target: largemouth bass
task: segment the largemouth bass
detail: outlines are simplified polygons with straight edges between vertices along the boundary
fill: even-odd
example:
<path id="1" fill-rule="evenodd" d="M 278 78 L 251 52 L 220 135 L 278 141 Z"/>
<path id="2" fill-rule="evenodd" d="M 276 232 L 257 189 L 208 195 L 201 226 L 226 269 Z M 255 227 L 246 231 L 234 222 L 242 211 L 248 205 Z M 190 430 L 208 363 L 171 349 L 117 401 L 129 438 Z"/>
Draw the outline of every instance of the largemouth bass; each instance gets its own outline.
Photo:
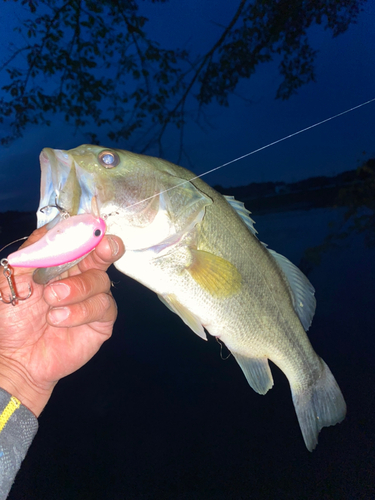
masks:
<path id="1" fill-rule="evenodd" d="M 221 195 L 188 170 L 163 160 L 116 149 L 107 149 L 99 146 L 83 145 L 69 151 L 44 149 L 40 157 L 42 174 L 40 208 L 57 203 L 72 215 L 90 212 L 92 200 L 95 196 L 100 215 L 107 223 L 107 232 L 122 237 L 127 253 L 114 265 L 121 271 L 157 293 L 162 302 L 175 313 L 201 338 L 206 339 L 206 331 L 224 343 L 236 359 L 251 387 L 259 394 L 265 394 L 274 384 L 268 360 L 276 364 L 288 378 L 301 431 L 308 450 L 314 450 L 321 428 L 343 421 L 346 411 L 346 405 L 339 387 L 325 362 L 315 353 L 306 335 L 315 311 L 314 289 L 302 272 L 284 257 L 269 249 L 258 239 L 249 213 L 239 201 Z M 34 280 L 45 283 L 61 271 L 62 267 L 37 270 Z M 45 210 L 38 213 L 38 227 L 48 223 L 53 224 L 54 214 Z"/>

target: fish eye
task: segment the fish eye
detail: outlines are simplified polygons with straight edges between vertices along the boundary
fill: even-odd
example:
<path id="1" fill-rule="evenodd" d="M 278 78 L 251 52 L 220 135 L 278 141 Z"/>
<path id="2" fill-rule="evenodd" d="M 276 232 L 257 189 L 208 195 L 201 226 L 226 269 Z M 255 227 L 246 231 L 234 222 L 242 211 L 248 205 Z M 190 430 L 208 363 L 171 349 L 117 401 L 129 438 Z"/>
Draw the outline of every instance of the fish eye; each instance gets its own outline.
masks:
<path id="1" fill-rule="evenodd" d="M 94 233 L 94 236 L 99 237 L 101 235 L 101 231 L 100 229 L 96 229 Z"/>
<path id="2" fill-rule="evenodd" d="M 108 150 L 104 150 L 98 155 L 98 159 L 101 165 L 106 168 L 108 169 L 116 167 L 120 162 L 120 159 L 117 153 Z"/>

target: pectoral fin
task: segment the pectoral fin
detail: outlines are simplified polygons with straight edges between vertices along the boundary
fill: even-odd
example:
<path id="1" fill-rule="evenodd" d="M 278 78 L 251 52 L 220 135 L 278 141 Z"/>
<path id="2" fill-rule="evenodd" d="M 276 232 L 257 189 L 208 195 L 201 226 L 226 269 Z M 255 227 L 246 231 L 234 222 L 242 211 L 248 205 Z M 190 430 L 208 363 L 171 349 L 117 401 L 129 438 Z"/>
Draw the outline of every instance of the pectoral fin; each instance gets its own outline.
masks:
<path id="1" fill-rule="evenodd" d="M 250 386 L 258 393 L 263 395 L 267 393 L 269 389 L 271 389 L 273 385 L 273 377 L 266 357 L 262 358 L 251 358 L 232 352 L 233 355 L 240 366 Z"/>
<path id="2" fill-rule="evenodd" d="M 206 291 L 216 298 L 226 298 L 238 292 L 241 287 L 241 276 L 236 267 L 228 261 L 211 253 L 198 250 L 191 250 L 191 254 L 193 258 L 193 263 L 189 266 L 187 270 L 195 281 Z"/>
<path id="3" fill-rule="evenodd" d="M 184 322 L 190 328 L 195 332 L 198 336 L 207 341 L 207 337 L 203 327 L 199 318 L 192 313 L 185 307 L 179 303 L 174 295 L 170 294 L 171 295 L 158 295 L 159 298 L 164 305 L 173 312 L 177 314 Z"/>

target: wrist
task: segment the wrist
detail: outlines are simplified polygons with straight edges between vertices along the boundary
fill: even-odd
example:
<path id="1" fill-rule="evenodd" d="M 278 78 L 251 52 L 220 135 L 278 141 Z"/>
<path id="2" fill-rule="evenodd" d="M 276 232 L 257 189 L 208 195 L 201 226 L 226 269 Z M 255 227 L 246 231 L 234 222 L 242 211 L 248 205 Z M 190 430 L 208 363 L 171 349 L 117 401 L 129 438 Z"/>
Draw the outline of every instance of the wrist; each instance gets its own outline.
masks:
<path id="1" fill-rule="evenodd" d="M 5 361 L 0 355 L 0 387 L 19 400 L 23 406 L 27 407 L 36 417 L 38 417 L 47 403 L 53 391 L 53 385 L 49 388 L 43 388 L 34 383 L 20 364 L 16 361 L 7 359 Z"/>

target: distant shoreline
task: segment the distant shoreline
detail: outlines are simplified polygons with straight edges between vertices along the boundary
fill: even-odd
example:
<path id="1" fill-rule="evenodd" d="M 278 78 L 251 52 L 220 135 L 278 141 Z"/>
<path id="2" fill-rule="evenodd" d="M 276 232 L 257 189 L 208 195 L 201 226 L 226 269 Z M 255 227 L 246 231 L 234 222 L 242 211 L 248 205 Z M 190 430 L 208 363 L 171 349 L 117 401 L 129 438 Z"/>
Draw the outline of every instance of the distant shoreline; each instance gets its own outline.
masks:
<path id="1" fill-rule="evenodd" d="M 375 158 L 366 161 L 361 167 L 332 176 L 324 176 L 314 177 L 293 183 L 277 182 L 252 183 L 246 186 L 233 187 L 225 188 L 221 186 L 213 186 L 216 190 L 225 195 L 234 196 L 237 200 L 242 201 L 253 214 L 263 214 L 295 210 L 307 210 L 315 208 L 332 208 L 345 205 L 341 196 L 344 191 L 362 191 L 367 183 L 372 183 L 375 175 Z"/>
<path id="2" fill-rule="evenodd" d="M 240 198 L 234 195 L 236 199 L 243 202 L 248 210 L 249 210 L 255 215 L 262 215 L 266 214 L 298 210 L 308 210 L 316 208 L 333 208 L 337 206 L 334 202 L 337 198 L 341 189 L 338 185 L 325 188 L 299 191 L 297 192 L 282 193 L 271 195 L 267 195 L 258 198 L 250 197 Z M 221 189 L 221 194 L 233 195 L 233 190 Z"/>
<path id="3" fill-rule="evenodd" d="M 359 169 L 347 171 L 331 177 L 321 176 L 311 178 L 293 183 L 277 182 L 252 183 L 246 186 L 224 187 L 217 185 L 213 187 L 222 194 L 233 196 L 239 201 L 243 202 L 248 210 L 255 215 L 262 215 L 272 213 L 300 210 L 308 210 L 316 208 L 334 208 L 342 205 L 338 200 L 343 189 L 353 188 L 360 189 L 375 172 L 375 159 L 370 159 Z M 19 229 L 32 231 L 36 226 L 36 212 L 0 211 L 0 238 L 3 239 L 5 232 L 8 236 L 19 233 Z"/>

